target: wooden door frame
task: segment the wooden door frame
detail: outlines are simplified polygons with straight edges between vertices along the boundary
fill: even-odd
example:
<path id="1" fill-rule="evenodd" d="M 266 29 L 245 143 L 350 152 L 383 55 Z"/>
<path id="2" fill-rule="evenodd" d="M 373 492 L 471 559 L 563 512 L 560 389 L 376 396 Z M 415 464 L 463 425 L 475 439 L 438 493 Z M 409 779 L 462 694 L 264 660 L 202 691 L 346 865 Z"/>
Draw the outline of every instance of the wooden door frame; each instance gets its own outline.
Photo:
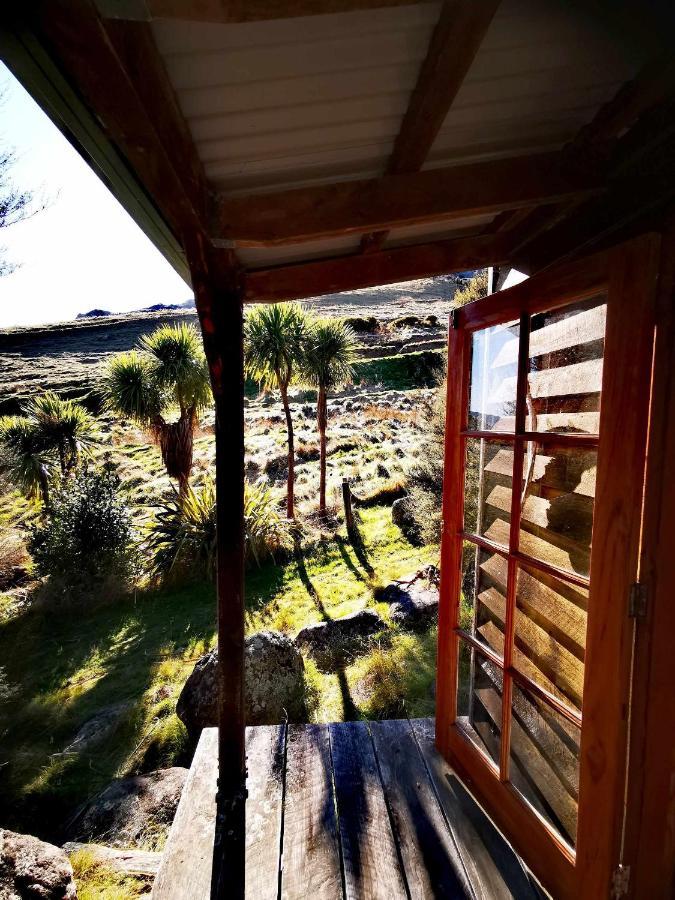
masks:
<path id="1" fill-rule="evenodd" d="M 582 897 L 594 900 L 610 896 L 612 873 L 620 859 L 626 765 L 627 724 L 634 622 L 627 616 L 628 586 L 637 579 L 654 321 L 654 302 L 659 259 L 659 235 L 646 234 L 611 249 L 549 270 L 520 284 L 455 311 L 448 341 L 448 378 L 439 625 L 436 745 L 467 782 L 536 874 L 560 898 Z M 588 645 L 593 655 L 584 678 L 584 724 L 580 754 L 579 808 L 587 811 L 579 818 L 576 859 L 564 842 L 540 824 L 508 782 L 503 782 L 487 764 L 476 766 L 476 753 L 466 735 L 455 725 L 457 672 L 453 628 L 458 603 L 462 544 L 458 537 L 463 517 L 463 442 L 457 438 L 463 428 L 468 396 L 470 335 L 474 330 L 567 305 L 605 291 L 608 296 L 598 454 L 596 499 L 591 557 L 591 599 L 587 624 Z M 615 477 L 616 473 L 635 472 L 635 478 Z M 618 407 L 626 412 L 619 418 L 613 414 Z M 513 627 L 507 620 L 506 635 Z"/>
<path id="2" fill-rule="evenodd" d="M 645 617 L 637 622 L 636 632 L 624 863 L 628 868 L 629 896 L 636 899 L 669 900 L 675 895 L 675 691 L 673 687 L 673 636 L 675 632 L 675 600 L 672 574 L 675 545 L 675 221 L 671 221 L 664 231 L 660 266 L 645 495 L 643 539 L 640 567 L 640 581 L 646 589 L 647 605 Z"/>

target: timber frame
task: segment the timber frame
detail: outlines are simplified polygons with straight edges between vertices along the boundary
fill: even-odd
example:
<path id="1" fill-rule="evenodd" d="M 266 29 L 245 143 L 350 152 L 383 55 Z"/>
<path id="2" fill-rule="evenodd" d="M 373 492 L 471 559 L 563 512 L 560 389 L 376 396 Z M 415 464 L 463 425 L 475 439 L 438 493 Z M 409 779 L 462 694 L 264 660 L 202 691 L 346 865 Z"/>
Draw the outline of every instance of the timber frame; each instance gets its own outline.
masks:
<path id="1" fill-rule="evenodd" d="M 242 325 L 244 304 L 297 299 L 491 266 L 509 266 L 534 275 L 569 262 L 568 271 L 589 277 L 588 255 L 649 231 L 662 233 L 644 503 L 640 579 L 649 586 L 648 616 L 636 626 L 625 839 L 618 862 L 631 867 L 630 896 L 666 898 L 675 884 L 675 719 L 670 662 L 674 623 L 670 563 L 674 538 L 675 380 L 674 337 L 675 181 L 675 66 L 669 41 L 674 23 L 670 3 L 574 3 L 608 42 L 630 56 L 632 72 L 575 133 L 550 146 L 441 157 L 445 121 L 460 111 L 459 100 L 489 36 L 503 26 L 499 0 L 445 0 L 438 8 L 408 0 L 294 0 L 290 2 L 214 0 L 18 0 L 3 7 L 0 46 L 3 60 L 103 179 L 176 270 L 194 289 L 216 403 L 218 523 L 218 637 L 221 659 L 218 818 L 214 854 L 213 897 L 243 897 L 245 780 L 243 680 L 243 410 Z M 317 176 L 229 186 L 210 171 L 205 139 L 196 139 L 185 106 L 192 87 L 175 83 L 189 55 L 170 43 L 212 24 L 228 36 L 290 22 L 310 31 L 320 19 L 347 30 L 352 16 L 437 15 L 408 92 L 408 100 L 388 151 L 375 173 L 340 170 Z M 545 97 L 536 115 L 546 121 Z"/>

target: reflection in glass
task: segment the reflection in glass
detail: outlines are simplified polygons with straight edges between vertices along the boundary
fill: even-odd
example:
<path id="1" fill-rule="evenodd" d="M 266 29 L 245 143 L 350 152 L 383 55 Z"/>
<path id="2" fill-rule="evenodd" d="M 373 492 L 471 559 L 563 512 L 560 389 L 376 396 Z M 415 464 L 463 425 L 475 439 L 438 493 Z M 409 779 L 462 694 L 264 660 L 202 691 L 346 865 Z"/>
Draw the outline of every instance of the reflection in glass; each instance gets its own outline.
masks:
<path id="1" fill-rule="evenodd" d="M 523 478 L 523 501 L 520 534 L 520 550 L 527 555 L 563 570 L 586 577 L 589 575 L 597 458 L 597 451 L 583 448 L 543 448 L 535 442 L 527 442 L 524 449 Z"/>
<path id="2" fill-rule="evenodd" d="M 561 309 L 534 315 L 531 320 L 529 371 L 527 381 L 527 414 L 526 427 L 527 431 L 598 433 L 604 347 L 606 304 L 605 299 L 596 297 Z"/>
<path id="3" fill-rule="evenodd" d="M 581 711 L 583 689 L 588 591 L 542 573 L 531 567 L 519 566 L 516 583 L 515 644 L 513 663 L 518 670 L 573 710 Z"/>
<path id="4" fill-rule="evenodd" d="M 457 712 L 457 723 L 483 754 L 499 765 L 502 706 L 502 671 L 488 660 L 472 646 L 460 639 L 458 659 Z"/>
<path id="5" fill-rule="evenodd" d="M 580 729 L 543 702 L 514 682 L 512 694 L 512 719 L 511 723 L 509 780 L 519 792 L 561 836 L 573 846 L 576 840 L 579 774 Z"/>
<path id="6" fill-rule="evenodd" d="M 498 554 L 490 553 L 467 541 L 464 545 L 462 560 L 462 577 L 458 626 L 499 655 L 503 656 L 505 604 L 508 563 L 506 559 Z"/>
<path id="7" fill-rule="evenodd" d="M 466 443 L 466 455 L 464 497 L 464 528 L 465 532 L 485 537 L 508 549 L 511 514 L 512 488 L 513 447 L 505 443 L 472 438 L 467 438 Z"/>
<path id="8" fill-rule="evenodd" d="M 483 431 L 514 431 L 517 377 L 519 322 L 489 327 L 473 332 L 471 339 L 471 368 L 469 398 L 468 429 Z"/>

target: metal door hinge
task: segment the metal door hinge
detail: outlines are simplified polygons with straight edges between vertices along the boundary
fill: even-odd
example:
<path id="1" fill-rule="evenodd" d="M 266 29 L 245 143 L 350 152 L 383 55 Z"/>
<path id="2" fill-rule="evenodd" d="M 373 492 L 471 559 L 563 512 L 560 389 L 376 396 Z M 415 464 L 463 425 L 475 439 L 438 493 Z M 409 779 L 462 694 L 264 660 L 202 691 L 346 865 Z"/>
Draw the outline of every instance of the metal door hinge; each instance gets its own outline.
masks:
<path id="1" fill-rule="evenodd" d="M 648 594 L 647 585 L 637 582 L 631 585 L 629 596 L 628 613 L 629 617 L 637 619 L 643 619 L 647 616 Z"/>
<path id="2" fill-rule="evenodd" d="M 614 871 L 612 878 L 612 899 L 619 900 L 628 894 L 630 879 L 630 866 L 620 865 Z"/>

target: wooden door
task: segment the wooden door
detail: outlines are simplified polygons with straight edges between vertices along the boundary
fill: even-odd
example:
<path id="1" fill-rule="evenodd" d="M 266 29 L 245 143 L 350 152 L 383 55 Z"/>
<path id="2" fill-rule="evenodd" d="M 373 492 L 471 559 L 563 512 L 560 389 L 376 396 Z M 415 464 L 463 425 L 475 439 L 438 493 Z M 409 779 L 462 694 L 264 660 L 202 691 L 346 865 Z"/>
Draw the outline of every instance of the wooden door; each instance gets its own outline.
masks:
<path id="1" fill-rule="evenodd" d="M 436 730 L 438 748 L 466 780 L 540 880 L 555 897 L 611 897 L 614 872 L 620 862 L 633 627 L 628 608 L 633 584 L 637 580 L 653 338 L 653 307 L 659 237 L 647 235 L 616 248 L 565 265 L 458 310 L 450 322 Z"/>

